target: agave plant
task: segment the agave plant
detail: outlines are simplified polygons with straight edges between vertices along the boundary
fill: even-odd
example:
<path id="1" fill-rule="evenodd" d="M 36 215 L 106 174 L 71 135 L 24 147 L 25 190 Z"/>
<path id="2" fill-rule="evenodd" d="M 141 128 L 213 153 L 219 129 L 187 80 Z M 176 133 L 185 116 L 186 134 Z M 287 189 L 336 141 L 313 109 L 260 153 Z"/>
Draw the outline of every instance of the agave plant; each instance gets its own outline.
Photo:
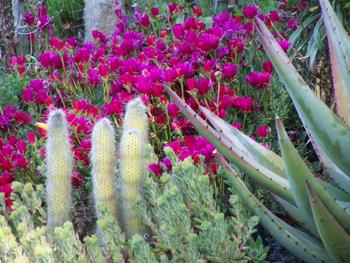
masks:
<path id="1" fill-rule="evenodd" d="M 298 73 L 287 56 L 278 44 L 263 22 L 257 19 L 256 28 L 262 44 L 286 88 L 312 142 L 321 162 L 333 180 L 333 183 L 325 182 L 313 175 L 291 142 L 280 119 L 276 116 L 276 125 L 282 157 L 265 148 L 205 108 L 199 108 L 209 121 L 211 125 L 203 119 L 187 105 L 171 90 L 167 89 L 169 95 L 200 133 L 206 137 L 221 153 L 219 160 L 225 170 L 228 183 L 235 189 L 247 206 L 259 216 L 262 224 L 281 244 L 301 259 L 307 262 L 347 262 L 350 257 L 350 215 L 348 211 L 350 204 L 350 131 L 349 97 L 350 91 L 350 39 L 327 0 L 320 0 L 322 14 L 328 38 L 338 116 L 317 97 Z M 304 231 L 285 222 L 269 211 L 247 188 L 237 174 L 235 168 L 238 168 L 252 178 L 260 185 L 271 192 L 274 197 L 296 221 Z M 236 167 L 231 166 L 225 159 L 232 162 Z"/>

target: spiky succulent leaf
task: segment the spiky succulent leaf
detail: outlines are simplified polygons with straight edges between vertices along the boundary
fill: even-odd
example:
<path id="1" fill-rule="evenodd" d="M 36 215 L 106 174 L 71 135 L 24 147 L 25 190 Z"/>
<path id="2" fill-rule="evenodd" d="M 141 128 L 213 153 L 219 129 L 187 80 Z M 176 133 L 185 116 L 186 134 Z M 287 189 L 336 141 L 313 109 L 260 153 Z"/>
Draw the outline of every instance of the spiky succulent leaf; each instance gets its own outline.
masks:
<path id="1" fill-rule="evenodd" d="M 330 183 L 323 181 L 320 179 L 316 178 L 329 194 L 335 199 L 342 201 L 346 201 L 350 202 L 350 197 L 349 193 L 345 192 L 341 189 L 335 186 Z"/>
<path id="2" fill-rule="evenodd" d="M 290 140 L 279 118 L 276 118 L 276 125 L 279 138 L 280 146 L 285 163 L 285 165 L 292 192 L 295 200 L 302 213 L 309 218 L 313 218 L 306 187 L 306 181 L 310 182 L 321 199 L 327 208 L 344 228 L 350 233 L 350 217 L 336 202 L 334 198 L 327 192 L 325 187 L 316 178 L 311 172 L 300 156 Z"/>
<path id="3" fill-rule="evenodd" d="M 280 176 L 286 178 L 285 167 L 283 159 L 281 157 L 255 141 L 207 109 L 200 106 L 200 109 L 208 119 L 214 127 L 218 133 L 222 134 L 223 136 L 238 148 L 242 150 L 242 154 L 243 154 L 245 158 L 251 158 L 266 166 Z M 346 201 L 350 201 L 350 195 L 338 188 L 327 182 L 319 180 L 319 181 L 326 189 L 332 196 L 338 200 Z M 349 181 L 350 183 L 350 178 L 344 175 Z"/>
<path id="4" fill-rule="evenodd" d="M 237 174 L 223 158 L 219 158 L 219 162 L 224 168 L 226 177 L 229 184 L 234 187 L 234 189 L 241 199 L 254 213 L 260 217 L 260 222 L 269 232 L 277 240 L 286 248 L 301 259 L 307 262 L 331 262 L 322 244 L 310 236 L 292 227 L 281 220 L 267 209 L 246 187 L 242 180 L 238 176 Z"/>
<path id="5" fill-rule="evenodd" d="M 307 218 L 312 218 L 312 214 L 311 209 L 309 202 L 305 183 L 307 179 L 313 176 L 296 149 L 295 149 L 288 136 L 280 119 L 276 116 L 276 127 L 278 134 L 279 143 L 284 162 L 285 162 L 286 171 L 293 195 L 293 196 L 298 207 Z"/>
<path id="6" fill-rule="evenodd" d="M 337 199 L 337 204 L 339 204 L 346 212 L 350 214 L 350 202 L 338 201 Z"/>
<path id="7" fill-rule="evenodd" d="M 320 0 L 322 15 L 327 34 L 332 68 L 333 79 L 335 94 L 337 105 L 337 114 L 350 126 L 350 38 L 333 9 L 328 0 Z"/>
<path id="8" fill-rule="evenodd" d="M 293 101 L 295 107 L 305 127 L 310 130 L 317 143 L 330 159 L 343 171 L 350 171 L 350 160 L 348 157 L 350 154 L 350 129 L 315 95 L 294 68 L 286 54 L 278 44 L 276 40 L 261 20 L 257 19 L 257 30 L 264 48 L 269 56 L 286 88 Z"/>
<path id="9" fill-rule="evenodd" d="M 328 262 L 335 262 L 344 263 L 349 261 L 350 255 L 350 251 L 349 247 L 350 241 L 350 237 L 328 210 L 322 202 L 309 183 L 307 188 L 308 192 L 313 215 L 314 215 L 316 225 L 323 243 L 332 259 L 333 260 Z"/>
<path id="10" fill-rule="evenodd" d="M 337 188 L 339 188 L 348 193 L 348 197 L 349 196 L 350 190 L 350 180 L 349 176 L 339 169 L 320 147 L 315 140 L 314 136 L 312 135 L 308 129 L 306 130 L 318 157 L 323 166 L 334 181 L 337 184 Z M 341 198 L 348 198 L 346 197 L 342 197 L 338 196 L 337 199 L 344 200 Z"/>
<path id="11" fill-rule="evenodd" d="M 279 204 L 295 221 L 299 223 L 300 226 L 309 231 L 317 238 L 318 234 L 313 218 L 310 218 L 305 215 L 301 210 L 301 209 L 293 205 L 281 198 L 276 195 L 272 194 L 273 197 Z"/>
<path id="12" fill-rule="evenodd" d="M 201 134 L 207 138 L 213 145 L 219 149 L 221 153 L 227 157 L 231 161 L 255 180 L 261 185 L 276 194 L 294 204 L 294 200 L 290 191 L 288 181 L 284 178 L 274 173 L 256 161 L 245 157 L 239 149 L 238 149 L 216 131 L 204 120 L 197 114 L 174 92 L 168 88 L 166 90 L 174 102 L 182 112 L 194 126 L 198 131 Z"/>
<path id="13" fill-rule="evenodd" d="M 283 159 L 279 156 L 240 131 L 204 107 L 200 106 L 200 109 L 204 114 L 217 131 L 225 137 L 233 144 L 238 148 L 248 157 L 257 160 L 261 164 L 267 166 L 271 170 L 280 176 L 286 178 L 284 171 L 284 166 Z"/>

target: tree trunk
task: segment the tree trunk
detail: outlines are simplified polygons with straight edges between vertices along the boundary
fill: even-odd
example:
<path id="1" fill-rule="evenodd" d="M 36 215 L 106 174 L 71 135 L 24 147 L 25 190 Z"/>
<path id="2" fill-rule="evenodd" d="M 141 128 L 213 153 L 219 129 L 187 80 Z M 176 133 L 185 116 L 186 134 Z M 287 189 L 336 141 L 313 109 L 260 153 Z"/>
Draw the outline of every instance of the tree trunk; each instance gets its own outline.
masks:
<path id="1" fill-rule="evenodd" d="M 18 43 L 18 53 L 23 54 L 24 54 L 25 50 L 25 43 L 26 39 L 25 37 L 24 22 L 23 18 L 24 12 L 24 5 L 23 0 L 12 0 L 12 11 L 14 26 L 15 33 L 14 34 L 16 39 Z"/>
<path id="2" fill-rule="evenodd" d="M 16 54 L 15 53 L 15 44 L 14 33 L 15 31 L 14 26 L 14 22 L 12 14 L 12 7 L 11 0 L 0 0 L 0 63 L 4 63 L 6 60 L 8 56 Z"/>
<path id="3" fill-rule="evenodd" d="M 84 16 L 85 32 L 85 42 L 93 40 L 92 36 L 92 32 L 94 29 L 98 29 L 103 32 L 109 34 L 113 33 L 114 28 L 116 24 L 116 18 L 115 9 L 122 5 L 115 5 L 115 0 L 85 0 Z"/>

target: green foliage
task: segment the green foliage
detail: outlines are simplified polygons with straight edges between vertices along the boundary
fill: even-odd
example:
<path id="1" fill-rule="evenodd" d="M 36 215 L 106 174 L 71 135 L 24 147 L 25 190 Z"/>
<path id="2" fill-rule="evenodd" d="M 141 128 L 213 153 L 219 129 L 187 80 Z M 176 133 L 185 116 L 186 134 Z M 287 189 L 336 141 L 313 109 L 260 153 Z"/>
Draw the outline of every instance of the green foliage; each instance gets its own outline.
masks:
<path id="1" fill-rule="evenodd" d="M 82 32 L 83 28 L 83 18 L 84 0 L 47 0 L 46 3 L 48 10 L 49 16 L 53 17 L 53 22 L 55 27 L 55 31 L 60 33 L 62 37 L 68 36 Z"/>
<path id="2" fill-rule="evenodd" d="M 237 260 L 263 260 L 268 252 L 251 238 L 258 221 L 257 217 L 251 217 L 246 214 L 247 212 L 235 196 L 230 199 L 232 217 L 224 217 L 213 197 L 213 191 L 203 165 L 197 166 L 188 158 L 182 162 L 176 162 L 173 168 L 173 175 L 166 174 L 161 177 L 159 185 L 152 180 L 146 179 L 145 203 L 139 202 L 139 209 L 148 226 L 155 235 L 156 243 L 155 250 L 157 255 L 161 255 L 165 252 L 170 254 L 176 259 L 194 262 L 199 259 L 208 260 L 215 262 L 229 262 Z M 247 241 L 255 245 L 244 246 Z M 249 246 L 255 253 L 247 252 Z M 171 149 L 166 151 L 171 154 Z M 174 160 L 173 155 L 169 156 Z"/>
<path id="3" fill-rule="evenodd" d="M 116 220 L 103 206 L 99 208 L 101 216 L 97 223 L 98 227 L 97 235 L 85 237 L 83 243 L 79 241 L 73 230 L 72 222 L 67 222 L 61 227 L 57 227 L 51 234 L 44 225 L 45 219 L 45 214 L 39 214 L 38 209 L 32 206 L 27 209 L 27 202 L 41 203 L 45 192 L 42 185 L 38 185 L 34 190 L 31 184 L 15 184 L 16 191 L 13 195 L 14 203 L 12 212 L 6 212 L 4 204 L 0 206 L 3 214 L 0 218 L 0 258 L 8 262 L 15 262 L 24 259 L 34 262 L 51 262 L 55 261 L 70 262 L 106 262 L 109 258 L 114 262 L 122 262 L 128 258 L 130 262 L 168 262 L 174 260 L 178 262 L 231 262 L 235 261 L 254 262 L 264 262 L 268 250 L 262 244 L 260 239 L 254 240 L 252 236 L 259 219 L 255 216 L 251 217 L 236 196 L 230 196 L 230 216 L 224 216 L 213 197 L 213 191 L 203 165 L 195 165 L 189 157 L 185 161 L 175 163 L 173 173 L 164 175 L 157 184 L 155 179 L 147 177 L 145 184 L 145 199 L 139 198 L 135 204 L 144 224 L 149 225 L 150 233 L 147 238 L 153 245 L 151 246 L 144 238 L 137 234 L 127 241 L 121 231 Z M 175 162 L 175 156 L 169 151 L 172 158 Z M 26 189 L 31 189 L 29 196 Z"/>
<path id="4" fill-rule="evenodd" d="M 311 72 L 314 72 L 316 68 L 318 58 L 321 54 L 325 52 L 326 46 L 325 40 L 326 38 L 326 32 L 323 24 L 323 20 L 321 16 L 321 10 L 318 1 L 312 2 L 310 1 L 308 2 L 309 6 L 303 12 L 300 19 L 300 23 L 297 29 L 291 35 L 289 39 L 293 44 L 293 45 L 298 51 L 302 50 L 303 54 L 307 57 L 309 62 L 308 67 Z M 335 0 L 337 1 L 332 1 L 332 5 L 335 10 L 337 14 L 341 19 L 345 27 L 348 29 L 350 28 L 349 17 L 349 5 L 348 1 Z M 286 5 L 287 8 L 293 7 L 297 5 L 299 1 L 293 0 L 289 0 Z"/>
<path id="5" fill-rule="evenodd" d="M 6 69 L 2 67 L 0 67 L 0 95 L 1 93 L 0 102 L 0 110 L 6 106 L 12 104 L 19 104 L 22 88 L 26 85 L 28 81 L 28 77 L 21 77 L 19 76 L 15 73 L 8 73 Z"/>

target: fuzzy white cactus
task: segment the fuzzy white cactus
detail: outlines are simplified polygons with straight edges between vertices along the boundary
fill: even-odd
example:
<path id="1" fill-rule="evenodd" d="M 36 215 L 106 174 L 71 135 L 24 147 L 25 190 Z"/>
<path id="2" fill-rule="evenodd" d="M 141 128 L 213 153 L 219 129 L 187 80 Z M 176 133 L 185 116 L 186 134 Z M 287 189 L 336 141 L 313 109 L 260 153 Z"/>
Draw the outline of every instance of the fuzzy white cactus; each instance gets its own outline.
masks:
<path id="1" fill-rule="evenodd" d="M 62 110 L 54 110 L 49 114 L 48 123 L 46 150 L 47 180 L 47 204 L 48 208 L 47 221 L 48 228 L 52 230 L 54 227 L 63 225 L 70 217 L 70 212 L 72 204 L 71 189 L 71 178 L 73 167 L 73 155 L 69 141 L 68 125 L 65 114 Z"/>
<path id="2" fill-rule="evenodd" d="M 141 234 L 143 231 L 143 226 L 135 211 L 134 204 L 134 199 L 142 196 L 142 190 L 144 178 L 144 173 L 147 169 L 145 161 L 145 147 L 147 143 L 148 127 L 146 108 L 141 99 L 137 98 L 127 104 L 124 120 L 122 136 L 120 144 L 120 175 L 121 203 L 121 214 L 122 220 L 121 224 L 126 235 L 129 239 L 133 234 L 137 233 Z"/>
<path id="3" fill-rule="evenodd" d="M 97 122 L 93 129 L 92 136 L 92 148 L 90 157 L 92 165 L 92 171 L 93 193 L 97 215 L 99 218 L 98 206 L 103 205 L 107 209 L 109 213 L 117 219 L 117 197 L 115 177 L 114 174 L 116 162 L 116 150 L 114 130 L 112 125 L 106 117 Z"/>

